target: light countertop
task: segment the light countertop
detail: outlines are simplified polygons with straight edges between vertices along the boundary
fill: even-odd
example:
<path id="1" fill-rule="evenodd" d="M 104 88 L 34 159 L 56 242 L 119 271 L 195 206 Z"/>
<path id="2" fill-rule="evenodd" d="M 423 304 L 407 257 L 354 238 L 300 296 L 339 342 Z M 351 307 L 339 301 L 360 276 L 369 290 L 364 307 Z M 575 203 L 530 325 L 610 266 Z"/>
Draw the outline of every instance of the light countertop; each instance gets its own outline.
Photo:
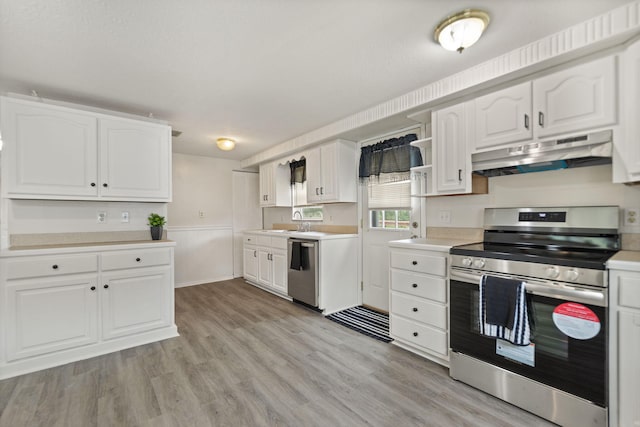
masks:
<path id="1" fill-rule="evenodd" d="M 23 246 L 16 246 L 0 251 L 0 257 L 26 256 L 85 252 L 132 249 L 139 249 L 157 247 L 175 246 L 176 242 L 169 240 L 137 240 L 133 241 L 95 242 L 82 243 L 62 244 Z"/>
<path id="2" fill-rule="evenodd" d="M 402 248 L 448 252 L 451 247 L 456 246 L 473 243 L 477 243 L 475 240 L 455 239 L 449 239 L 445 238 L 433 239 L 418 238 L 416 239 L 407 239 L 391 241 L 389 243 L 390 247 Z"/>
<path id="3" fill-rule="evenodd" d="M 640 251 L 628 251 L 624 250 L 618 252 L 606 262 L 609 269 L 619 269 L 632 271 L 636 271 L 640 272 Z"/>
<path id="4" fill-rule="evenodd" d="M 244 232 L 245 234 L 278 236 L 287 237 L 291 237 L 303 239 L 316 240 L 342 239 L 349 238 L 357 238 L 359 234 L 352 234 L 334 233 L 311 231 L 307 232 L 303 232 L 287 230 L 249 230 Z"/>

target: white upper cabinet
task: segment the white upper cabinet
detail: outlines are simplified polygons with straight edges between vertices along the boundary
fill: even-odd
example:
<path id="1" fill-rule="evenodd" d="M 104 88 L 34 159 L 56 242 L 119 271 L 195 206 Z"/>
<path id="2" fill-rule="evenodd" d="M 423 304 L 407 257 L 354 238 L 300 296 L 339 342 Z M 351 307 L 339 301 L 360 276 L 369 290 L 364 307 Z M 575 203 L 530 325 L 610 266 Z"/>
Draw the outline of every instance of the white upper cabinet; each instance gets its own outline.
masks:
<path id="1" fill-rule="evenodd" d="M 435 194 L 458 194 L 471 192 L 471 173 L 470 156 L 467 149 L 468 103 L 462 103 L 433 112 L 433 141 L 432 145 L 433 155 L 433 167 L 436 183 L 436 189 Z"/>
<path id="2" fill-rule="evenodd" d="M 100 196 L 111 198 L 131 198 L 140 200 L 151 199 L 169 199 L 171 194 L 171 185 L 170 181 L 171 171 L 171 136 L 169 127 L 127 119 L 112 118 L 114 119 L 101 119 L 99 123 L 100 133 Z"/>
<path id="3" fill-rule="evenodd" d="M 617 100 L 616 59 L 613 55 L 570 68 L 527 82 L 479 97 L 474 100 L 475 137 L 471 141 L 472 152 L 485 151 L 494 148 L 507 146 L 538 138 L 546 138 L 595 129 L 616 124 L 617 119 L 616 110 Z"/>
<path id="4" fill-rule="evenodd" d="M 600 127 L 616 123 L 616 81 L 615 56 L 610 56 L 598 60 L 577 66 L 534 80 L 533 87 L 534 112 L 538 137 L 548 136 Z"/>
<path id="5" fill-rule="evenodd" d="M 48 105 L 3 98 L 1 107 L 2 113 L 3 160 L 2 165 L 3 177 L 7 196 L 22 195 L 34 198 L 54 196 L 65 197 L 77 196 L 92 197 L 98 196 L 97 133 L 97 119 L 89 114 L 60 108 L 53 108 Z"/>
<path id="6" fill-rule="evenodd" d="M 357 202 L 356 146 L 353 142 L 342 140 L 337 140 L 310 150 L 306 153 L 307 203 L 349 202 Z"/>
<path id="7" fill-rule="evenodd" d="M 2 132 L 3 136 L 2 177 L 8 183 L 3 188 L 3 194 L 10 198 L 85 200 L 106 200 L 151 201 L 167 202 L 171 200 L 171 128 L 166 125 L 116 117 L 31 101 L 8 98 L 2 98 Z"/>
<path id="8" fill-rule="evenodd" d="M 531 81 L 522 84 L 485 95 L 475 99 L 475 119 L 476 129 L 475 148 L 478 150 L 515 142 L 527 140 L 532 138 L 532 96 Z"/>
<path id="9" fill-rule="evenodd" d="M 290 179 L 290 168 L 286 165 L 281 165 L 276 162 L 260 164 L 259 170 L 260 184 L 260 207 L 287 206 L 291 206 L 292 202 Z"/>
<path id="10" fill-rule="evenodd" d="M 621 86 L 625 89 L 621 91 L 623 114 L 623 122 L 624 128 L 620 138 L 614 138 L 615 146 L 613 164 L 613 182 L 640 182 L 640 41 L 636 41 L 621 55 Z"/>

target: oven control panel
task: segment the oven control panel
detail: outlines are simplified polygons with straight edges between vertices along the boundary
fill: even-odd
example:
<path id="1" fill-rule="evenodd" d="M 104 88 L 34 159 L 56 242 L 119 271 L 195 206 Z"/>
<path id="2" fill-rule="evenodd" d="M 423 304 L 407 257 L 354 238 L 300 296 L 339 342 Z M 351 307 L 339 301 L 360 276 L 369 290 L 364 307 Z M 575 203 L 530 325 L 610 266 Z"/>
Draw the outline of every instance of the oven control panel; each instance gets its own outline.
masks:
<path id="1" fill-rule="evenodd" d="M 475 257 L 466 255 L 452 255 L 451 267 L 455 269 L 460 269 L 472 271 L 482 274 L 497 273 L 515 275 L 519 276 L 526 280 L 527 276 L 533 279 L 539 279 L 601 287 L 607 287 L 605 271 L 592 269 L 573 267 L 569 267 L 545 264 L 479 257 Z"/>

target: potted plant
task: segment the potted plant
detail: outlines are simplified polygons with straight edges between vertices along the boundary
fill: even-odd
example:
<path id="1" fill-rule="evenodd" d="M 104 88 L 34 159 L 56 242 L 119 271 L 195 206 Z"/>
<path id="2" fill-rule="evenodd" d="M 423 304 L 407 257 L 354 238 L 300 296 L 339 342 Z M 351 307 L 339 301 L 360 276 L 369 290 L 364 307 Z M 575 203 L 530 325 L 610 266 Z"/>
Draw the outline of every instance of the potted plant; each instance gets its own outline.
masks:
<path id="1" fill-rule="evenodd" d="M 166 224 L 166 218 L 155 213 L 151 213 L 148 218 L 148 223 L 151 232 L 152 240 L 161 240 L 163 233 L 163 225 Z"/>

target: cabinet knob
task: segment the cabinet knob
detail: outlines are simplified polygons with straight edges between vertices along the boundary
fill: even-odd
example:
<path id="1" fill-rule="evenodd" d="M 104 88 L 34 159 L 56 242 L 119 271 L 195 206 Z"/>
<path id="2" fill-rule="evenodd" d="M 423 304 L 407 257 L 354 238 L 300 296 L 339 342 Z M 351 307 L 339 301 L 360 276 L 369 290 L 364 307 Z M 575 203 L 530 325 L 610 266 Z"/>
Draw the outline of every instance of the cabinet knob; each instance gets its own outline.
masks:
<path id="1" fill-rule="evenodd" d="M 255 249 L 254 251 L 254 257 L 258 256 L 257 255 L 257 251 Z"/>
<path id="2" fill-rule="evenodd" d="M 320 187 L 320 194 L 323 195 L 324 194 L 323 189 L 323 187 Z"/>
<path id="3" fill-rule="evenodd" d="M 97 183 L 94 182 L 90 183 L 91 188 L 92 187 L 95 187 L 97 185 L 95 184 Z"/>
<path id="4" fill-rule="evenodd" d="M 108 184 L 107 183 L 103 183 L 103 187 L 106 187 L 104 188 L 108 187 Z"/>
<path id="5" fill-rule="evenodd" d="M 413 288 L 417 288 L 418 284 L 417 286 L 417 283 L 413 283 L 412 286 Z"/>
<path id="6" fill-rule="evenodd" d="M 412 260 L 412 264 L 414 265 L 417 265 L 418 263 L 418 262 L 414 260 L 413 262 Z"/>
<path id="7" fill-rule="evenodd" d="M 538 119 L 539 125 L 540 127 L 544 127 L 544 113 L 540 111 L 538 117 L 539 121 Z"/>
<path id="8" fill-rule="evenodd" d="M 108 283 L 107 285 L 106 283 L 103 287 L 105 288 L 103 289 L 108 289 L 109 287 Z"/>
<path id="9" fill-rule="evenodd" d="M 91 286 L 90 289 L 91 291 L 95 291 L 96 289 L 96 287 L 95 286 Z"/>
<path id="10" fill-rule="evenodd" d="M 413 310 L 413 312 L 418 312 L 418 308 L 414 307 Z"/>
<path id="11" fill-rule="evenodd" d="M 461 172 L 462 174 L 462 169 L 458 169 L 458 178 L 459 182 L 462 182 L 462 177 Z"/>
<path id="12" fill-rule="evenodd" d="M 413 332 L 413 336 L 416 337 L 418 336 L 418 332 Z"/>
<path id="13" fill-rule="evenodd" d="M 319 195 L 319 189 L 317 186 L 315 189 L 315 194 L 318 195 Z"/>
<path id="14" fill-rule="evenodd" d="M 55 270 L 59 269 L 58 268 L 58 265 L 56 264 L 55 264 L 51 267 Z"/>
<path id="15" fill-rule="evenodd" d="M 524 114 L 524 123 L 525 129 L 527 129 L 528 130 L 530 125 L 529 122 L 529 116 L 528 114 Z"/>
<path id="16" fill-rule="evenodd" d="M 140 262 L 141 260 L 142 259 L 138 257 L 137 259 L 136 257 L 136 262 Z"/>

